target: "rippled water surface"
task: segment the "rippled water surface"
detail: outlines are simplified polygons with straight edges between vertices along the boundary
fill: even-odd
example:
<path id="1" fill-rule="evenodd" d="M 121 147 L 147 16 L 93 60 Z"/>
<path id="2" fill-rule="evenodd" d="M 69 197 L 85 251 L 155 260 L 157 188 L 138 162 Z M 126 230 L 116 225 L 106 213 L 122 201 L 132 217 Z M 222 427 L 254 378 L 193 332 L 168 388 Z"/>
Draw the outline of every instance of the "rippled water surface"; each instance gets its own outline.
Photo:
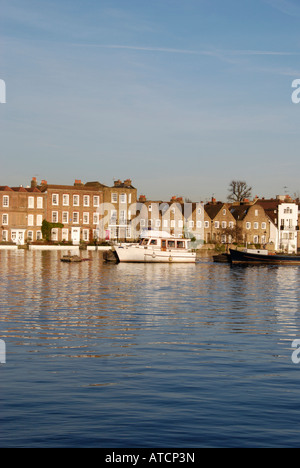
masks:
<path id="1" fill-rule="evenodd" d="M 0 408 L 1 414 L 0 447 L 170 447 L 297 447 L 300 435 L 300 365 L 292 362 L 292 340 L 300 339 L 299 298 L 300 268 L 269 266 L 240 267 L 213 263 L 210 257 L 202 257 L 197 265 L 103 264 L 100 253 L 84 253 L 91 261 L 75 264 L 60 263 L 61 252 L 0 252 L 1 275 L 0 292 L 0 338 L 6 342 L 6 364 L 0 365 Z"/>

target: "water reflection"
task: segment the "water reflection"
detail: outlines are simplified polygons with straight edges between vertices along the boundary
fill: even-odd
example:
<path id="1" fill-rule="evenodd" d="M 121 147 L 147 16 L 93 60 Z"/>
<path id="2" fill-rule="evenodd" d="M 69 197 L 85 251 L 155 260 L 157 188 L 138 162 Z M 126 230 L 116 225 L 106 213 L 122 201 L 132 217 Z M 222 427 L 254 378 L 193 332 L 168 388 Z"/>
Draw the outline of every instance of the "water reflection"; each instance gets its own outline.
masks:
<path id="1" fill-rule="evenodd" d="M 166 326 L 168 322 L 179 321 L 184 330 L 202 324 L 206 327 L 217 327 L 219 331 L 225 328 L 237 333 L 269 333 L 272 320 L 276 319 L 280 325 L 280 334 L 296 336 L 298 329 L 295 321 L 299 302 L 298 282 L 299 268 L 268 267 L 264 268 L 231 268 L 225 265 L 215 265 L 205 259 L 197 265 L 132 265 L 128 264 L 104 265 L 100 253 L 85 254 L 91 261 L 77 264 L 60 263 L 61 252 L 13 252 L 0 252 L 3 278 L 1 285 L 1 334 L 7 336 L 29 339 L 30 335 L 50 346 L 56 345 L 63 349 L 61 342 L 79 340 L 80 346 L 86 348 L 88 343 L 100 336 L 113 341 L 120 340 L 127 343 L 121 346 L 133 346 L 140 331 L 152 327 Z"/>
<path id="2" fill-rule="evenodd" d="M 80 445 L 73 431 L 74 418 L 78 421 L 77 432 L 84 431 L 101 446 L 120 446 L 121 439 L 126 447 L 141 441 L 147 446 L 157 446 L 163 441 L 165 446 L 200 446 L 199 434 L 206 439 L 209 427 L 209 442 L 218 437 L 216 445 L 223 445 L 223 433 L 229 433 L 231 442 L 258 428 L 260 441 L 262 433 L 274 443 L 274 426 L 282 442 L 282 420 L 286 421 L 285 389 L 294 387 L 294 405 L 298 400 L 298 382 L 287 376 L 291 366 L 287 351 L 291 337 L 299 337 L 298 305 L 299 301 L 298 280 L 300 269 L 294 267 L 232 268 L 228 265 L 214 264 L 210 258 L 202 258 L 197 265 L 122 264 L 116 265 L 104 264 L 99 252 L 84 253 L 91 261 L 75 264 L 60 263 L 60 252 L 0 252 L 2 279 L 0 286 L 0 338 L 7 342 L 7 365 L 2 367 L 1 396 L 9 401 L 6 411 L 1 408 L 7 436 L 10 430 L 12 442 L 16 436 L 25 437 L 19 427 L 29 427 L 25 435 L 34 433 L 36 443 L 42 431 L 45 441 L 50 431 L 52 436 L 60 429 L 64 440 Z M 276 421 L 268 415 L 277 415 L 279 399 L 283 408 Z M 41 423 L 40 411 L 46 407 L 45 426 Z M 16 411 L 23 416 L 23 426 L 13 416 Z M 51 433 L 49 427 L 49 414 L 53 417 Z"/>

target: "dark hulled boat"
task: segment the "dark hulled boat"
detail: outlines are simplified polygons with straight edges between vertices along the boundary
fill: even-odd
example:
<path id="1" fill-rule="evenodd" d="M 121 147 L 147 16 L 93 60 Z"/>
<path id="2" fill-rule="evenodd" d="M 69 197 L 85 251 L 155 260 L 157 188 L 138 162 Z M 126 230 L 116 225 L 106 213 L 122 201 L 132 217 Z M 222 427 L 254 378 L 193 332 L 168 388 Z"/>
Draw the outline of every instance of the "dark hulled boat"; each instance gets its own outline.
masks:
<path id="1" fill-rule="evenodd" d="M 266 251 L 262 251 L 253 253 L 248 251 L 242 251 L 234 250 L 230 249 L 231 262 L 234 264 L 279 264 L 296 265 L 300 265 L 300 255 L 294 255 L 274 254 Z"/>
<path id="2" fill-rule="evenodd" d="M 229 263 L 231 262 L 231 258 L 230 254 L 225 253 L 221 253 L 223 254 L 215 255 L 213 257 L 213 261 L 217 263 Z"/>

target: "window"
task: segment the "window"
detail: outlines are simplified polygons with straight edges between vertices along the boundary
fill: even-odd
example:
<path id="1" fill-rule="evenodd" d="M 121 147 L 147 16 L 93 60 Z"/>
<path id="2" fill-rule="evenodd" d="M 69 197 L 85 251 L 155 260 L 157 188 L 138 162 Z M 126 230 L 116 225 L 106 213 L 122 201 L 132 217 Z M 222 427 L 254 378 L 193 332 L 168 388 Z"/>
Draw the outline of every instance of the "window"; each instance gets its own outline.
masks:
<path id="1" fill-rule="evenodd" d="M 205 228 L 209 228 L 209 221 L 205 221 Z"/>
<path id="2" fill-rule="evenodd" d="M 69 206 L 69 196 L 68 194 L 64 194 L 63 197 L 63 206 Z"/>
<path id="3" fill-rule="evenodd" d="M 251 229 L 251 224 L 252 223 L 248 222 L 246 224 L 246 229 L 249 230 Z"/>
<path id="4" fill-rule="evenodd" d="M 163 223 L 163 227 L 166 228 L 168 227 L 168 220 L 164 220 Z"/>
<path id="5" fill-rule="evenodd" d="M 30 243 L 31 242 L 33 241 L 33 231 L 28 231 L 27 235 L 27 239 Z"/>
<path id="6" fill-rule="evenodd" d="M 215 225 L 214 223 L 215 227 L 215 228 L 219 228 L 219 221 L 215 221 Z"/>
<path id="7" fill-rule="evenodd" d="M 86 242 L 90 241 L 89 240 L 89 231 L 88 229 L 84 229 L 83 232 L 83 240 Z"/>
<path id="8" fill-rule="evenodd" d="M 79 206 L 79 200 L 80 202 L 79 198 L 79 195 L 73 195 L 73 206 Z"/>
<path id="9" fill-rule="evenodd" d="M 53 194 L 52 197 L 52 205 L 57 206 L 59 203 L 59 195 L 57 194 Z"/>
<path id="10" fill-rule="evenodd" d="M 227 223 L 228 222 L 224 221 L 222 223 L 222 228 L 225 229 L 226 229 L 227 225 Z"/>
<path id="11" fill-rule="evenodd" d="M 8 225 L 8 216 L 7 214 L 3 214 L 2 217 L 2 225 Z"/>
<path id="12" fill-rule="evenodd" d="M 111 196 L 111 202 L 113 203 L 117 203 L 118 201 L 118 194 L 116 193 L 112 193 Z"/>
<path id="13" fill-rule="evenodd" d="M 177 248 L 180 249 L 184 249 L 185 247 L 185 242 L 183 241 L 178 241 L 177 244 Z"/>
<path id="14" fill-rule="evenodd" d="M 100 201 L 100 197 L 98 196 L 94 196 L 93 199 L 93 206 L 95 207 L 99 207 Z"/>
<path id="15" fill-rule="evenodd" d="M 3 196 L 3 207 L 9 207 L 9 196 Z"/>
<path id="16" fill-rule="evenodd" d="M 152 205 L 151 206 L 150 204 L 148 208 L 150 213 L 152 210 Z"/>
<path id="17" fill-rule="evenodd" d="M 266 236 L 262 236 L 261 238 L 261 242 L 262 244 L 266 244 Z"/>
<path id="18" fill-rule="evenodd" d="M 34 209 L 34 197 L 28 197 L 28 208 L 33 209 Z"/>
<path id="19" fill-rule="evenodd" d="M 122 193 L 120 197 L 120 203 L 126 203 L 127 199 L 127 197 L 126 193 Z"/>
<path id="20" fill-rule="evenodd" d="M 224 244 L 225 244 L 227 239 L 226 235 L 222 235 L 221 238 L 221 243 Z"/>
<path id="21" fill-rule="evenodd" d="M 58 241 L 58 229 L 54 228 L 56 229 L 52 229 L 51 236 L 52 241 Z"/>
<path id="22" fill-rule="evenodd" d="M 52 223 L 58 223 L 58 213 L 57 211 L 53 211 L 52 214 Z"/>
<path id="23" fill-rule="evenodd" d="M 157 240 L 155 239 L 153 239 L 151 240 L 149 245 L 157 245 Z"/>
<path id="24" fill-rule="evenodd" d="M 259 227 L 259 226 L 258 222 L 255 222 L 254 225 L 254 229 L 258 229 Z"/>
<path id="25" fill-rule="evenodd" d="M 36 225 L 38 226 L 42 226 L 43 216 L 41 215 L 37 215 L 37 220 Z"/>
<path id="26" fill-rule="evenodd" d="M 231 221 L 229 223 L 229 228 L 234 228 L 234 223 L 235 222 Z"/>
<path id="27" fill-rule="evenodd" d="M 131 210 L 128 210 L 128 220 L 131 220 Z"/>
<path id="28" fill-rule="evenodd" d="M 67 212 L 63 212 L 62 215 L 62 223 L 64 224 L 68 224 L 69 222 L 69 213 Z"/>
<path id="29" fill-rule="evenodd" d="M 130 192 L 128 195 L 128 203 L 130 204 L 132 199 L 132 195 Z"/>
<path id="30" fill-rule="evenodd" d="M 83 224 L 89 224 L 89 213 L 85 212 L 83 214 Z"/>
<path id="31" fill-rule="evenodd" d="M 253 240 L 254 242 L 254 244 L 258 244 L 259 243 L 259 239 L 258 236 L 254 236 Z"/>
<path id="32" fill-rule="evenodd" d="M 266 224 L 264 221 L 261 225 L 262 230 L 263 229 L 266 229 Z"/>
<path id="33" fill-rule="evenodd" d="M 117 210 L 111 210 L 111 216 L 110 223 L 112 224 L 116 224 L 117 220 Z"/>
<path id="34" fill-rule="evenodd" d="M 201 215 L 202 212 L 201 208 L 198 208 L 198 215 Z"/>
<path id="35" fill-rule="evenodd" d="M 226 216 L 226 209 L 223 209 L 223 216 Z"/>
<path id="36" fill-rule="evenodd" d="M 168 248 L 175 248 L 175 241 L 171 240 L 172 241 L 168 241 Z"/>
<path id="37" fill-rule="evenodd" d="M 36 235 L 36 239 L 38 240 L 42 240 L 42 232 L 41 231 L 37 231 Z"/>
<path id="38" fill-rule="evenodd" d="M 8 231 L 4 230 L 3 232 L 2 230 L 2 240 L 3 242 L 7 242 L 8 240 Z"/>
<path id="39" fill-rule="evenodd" d="M 125 210 L 121 210 L 120 213 L 120 224 L 126 224 L 126 212 Z"/>
<path id="40" fill-rule="evenodd" d="M 78 224 L 79 222 L 79 214 L 78 212 L 74 212 L 73 215 L 73 224 Z"/>
<path id="41" fill-rule="evenodd" d="M 83 206 L 85 207 L 89 207 L 90 205 L 90 196 L 88 195 L 84 195 L 83 200 Z"/>
<path id="42" fill-rule="evenodd" d="M 131 227 L 129 226 L 127 227 L 126 228 L 126 236 L 127 238 L 131 238 Z"/>
<path id="43" fill-rule="evenodd" d="M 99 224 L 99 213 L 94 213 L 93 216 L 93 224 L 97 224 L 95 225 Z"/>
<path id="44" fill-rule="evenodd" d="M 62 241 L 63 241 L 67 242 L 68 241 L 69 233 L 68 229 L 62 229 Z"/>
<path id="45" fill-rule="evenodd" d="M 258 210 L 256 208 L 255 213 L 256 218 L 258 215 Z"/>
<path id="46" fill-rule="evenodd" d="M 37 200 L 37 209 L 43 209 L 43 199 L 42 197 L 38 197 Z"/>

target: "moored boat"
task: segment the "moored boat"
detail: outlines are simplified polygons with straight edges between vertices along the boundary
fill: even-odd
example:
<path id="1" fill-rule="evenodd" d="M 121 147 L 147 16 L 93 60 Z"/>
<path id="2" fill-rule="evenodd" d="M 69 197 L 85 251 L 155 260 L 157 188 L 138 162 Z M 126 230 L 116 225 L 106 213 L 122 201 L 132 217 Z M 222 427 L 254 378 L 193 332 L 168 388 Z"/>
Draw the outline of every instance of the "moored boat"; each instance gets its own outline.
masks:
<path id="1" fill-rule="evenodd" d="M 115 247 L 116 254 L 121 262 L 172 263 L 195 263 L 196 259 L 196 253 L 191 250 L 191 239 L 173 237 L 169 233 L 161 231 L 146 231 L 141 234 L 139 243 L 133 244 L 123 244 Z"/>
<path id="2" fill-rule="evenodd" d="M 213 257 L 213 261 L 217 263 L 229 263 L 231 262 L 231 258 L 230 254 L 226 253 L 221 253 L 223 254 L 214 255 Z"/>
<path id="3" fill-rule="evenodd" d="M 86 258 L 82 258 L 76 255 L 66 255 L 61 258 L 61 262 L 70 263 L 79 263 L 84 261 L 88 261 L 91 259 Z"/>
<path id="4" fill-rule="evenodd" d="M 252 251 L 249 249 L 242 251 L 230 249 L 231 262 L 234 264 L 279 264 L 296 265 L 300 265 L 300 255 L 290 255 L 278 254 L 270 252 L 263 250 Z"/>

